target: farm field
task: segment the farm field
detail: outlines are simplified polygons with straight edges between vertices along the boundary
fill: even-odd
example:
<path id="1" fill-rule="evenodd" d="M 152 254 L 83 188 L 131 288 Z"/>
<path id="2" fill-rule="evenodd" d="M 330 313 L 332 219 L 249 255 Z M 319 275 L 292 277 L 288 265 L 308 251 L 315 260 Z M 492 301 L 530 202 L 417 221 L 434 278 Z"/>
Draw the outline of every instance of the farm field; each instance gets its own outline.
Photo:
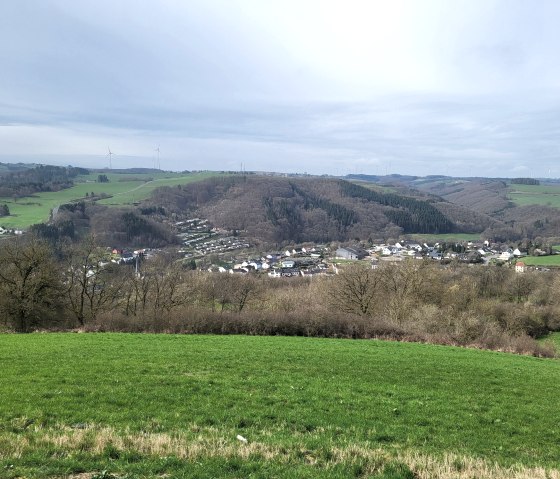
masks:
<path id="1" fill-rule="evenodd" d="M 537 205 L 549 206 L 553 207 L 560 208 L 560 185 L 553 185 L 549 186 L 543 185 L 526 185 L 516 184 L 509 187 L 508 198 L 518 206 Z"/>
<path id="2" fill-rule="evenodd" d="M 97 195 L 107 194 L 111 197 L 99 200 L 99 204 L 118 205 L 131 204 L 149 197 L 154 189 L 163 186 L 172 186 L 198 181 L 217 174 L 209 172 L 186 174 L 162 172 L 161 173 L 135 174 L 105 173 L 110 181 L 106 183 L 96 183 L 97 173 L 79 177 L 72 188 L 54 192 L 38 193 L 32 197 L 20 198 L 15 201 L 11 198 L 0 198 L 0 204 L 6 203 L 10 210 L 11 216 L 0 219 L 0 226 L 7 228 L 26 228 L 33 224 L 39 223 L 48 220 L 51 210 L 61 204 L 81 199 L 93 192 Z"/>
<path id="3" fill-rule="evenodd" d="M 539 256 L 529 256 L 521 258 L 521 261 L 527 265 L 536 266 L 560 266 L 560 256 L 558 253 L 557 255 Z"/>
<path id="4" fill-rule="evenodd" d="M 418 241 L 428 242 L 443 241 L 479 241 L 481 236 L 480 233 L 449 233 L 445 234 L 419 234 L 407 235 L 412 239 Z"/>
<path id="5" fill-rule="evenodd" d="M 106 334 L 65 334 L 0 335 L 1 392 L 0 411 L 0 478 L 73 477 L 77 478 L 220 477 L 344 478 L 349 477 L 396 478 L 560 478 L 558 403 L 560 388 L 560 362 L 501 353 L 428 345 L 374 341 L 273 337 Z"/>

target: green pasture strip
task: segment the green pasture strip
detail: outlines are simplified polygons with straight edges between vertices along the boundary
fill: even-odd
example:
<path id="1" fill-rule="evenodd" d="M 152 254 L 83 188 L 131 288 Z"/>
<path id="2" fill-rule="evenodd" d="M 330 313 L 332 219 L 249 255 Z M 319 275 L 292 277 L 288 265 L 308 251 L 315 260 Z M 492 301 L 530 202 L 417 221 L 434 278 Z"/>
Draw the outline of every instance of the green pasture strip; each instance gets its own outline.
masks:
<path id="1" fill-rule="evenodd" d="M 480 233 L 449 233 L 447 234 L 415 234 L 407 235 L 407 239 L 408 238 L 418 241 L 426 242 L 447 241 L 479 241 L 481 237 Z"/>
<path id="2" fill-rule="evenodd" d="M 112 205 L 119 205 L 130 204 L 148 198 L 155 189 L 164 186 L 173 186 L 182 185 L 206 179 L 221 174 L 212 172 L 205 172 L 201 173 L 191 174 L 181 176 L 156 178 L 152 181 L 138 184 L 138 181 L 129 189 L 114 193 L 111 198 L 104 199 L 97 201 L 101 204 Z M 128 185 L 129 181 L 124 183 Z"/>
<path id="3" fill-rule="evenodd" d="M 347 181 L 372 190 L 385 193 L 394 193 L 398 191 L 395 187 L 389 186 L 384 185 L 368 181 L 351 179 L 352 180 L 345 180 Z"/>
<path id="4" fill-rule="evenodd" d="M 211 172 L 185 174 L 173 173 L 139 174 L 127 174 L 107 173 L 109 183 L 96 183 L 97 175 L 93 173 L 89 175 L 79 177 L 73 187 L 56 192 L 44 192 L 28 197 L 15 199 L 11 198 L 0 198 L 0 204 L 7 203 L 10 210 L 10 217 L 0 218 L 0 226 L 7 228 L 26 228 L 33 224 L 47 221 L 52 209 L 62 204 L 80 200 L 93 193 L 97 196 L 104 194 L 112 196 L 103 200 L 98 200 L 101 204 L 118 205 L 130 204 L 148 198 L 154 189 L 161 186 L 174 186 L 202 180 L 218 174 Z M 128 181 L 120 181 L 124 179 Z"/>
<path id="5" fill-rule="evenodd" d="M 382 471 L 388 459 L 375 456 L 375 450 L 394 458 L 411 451 L 442 459 L 447 454 L 460 454 L 507 466 L 515 464 L 559 469 L 560 428 L 558 424 L 558 398 L 560 394 L 560 361 L 441 346 L 376 341 L 273 337 L 162 335 L 139 334 L 64 334 L 0 335 L 1 392 L 0 411 L 0 477 L 45 477 L 104 470 L 133 477 L 363 477 L 367 471 Z M 407 475 L 369 477 L 414 477 Z M 248 443 L 235 438 L 240 434 Z"/>
<path id="6" fill-rule="evenodd" d="M 560 255 L 550 255 L 546 256 L 529 256 L 521 258 L 520 260 L 527 265 L 534 266 L 560 266 Z"/>
<path id="7" fill-rule="evenodd" d="M 509 187 L 510 193 L 518 193 L 541 194 L 560 194 L 560 185 L 532 185 L 514 184 L 510 184 Z"/>
<path id="8" fill-rule="evenodd" d="M 537 205 L 550 206 L 560 208 L 560 186 L 550 185 L 546 186 L 542 185 L 518 185 L 517 184 L 509 186 L 508 199 L 509 199 L 519 206 Z"/>

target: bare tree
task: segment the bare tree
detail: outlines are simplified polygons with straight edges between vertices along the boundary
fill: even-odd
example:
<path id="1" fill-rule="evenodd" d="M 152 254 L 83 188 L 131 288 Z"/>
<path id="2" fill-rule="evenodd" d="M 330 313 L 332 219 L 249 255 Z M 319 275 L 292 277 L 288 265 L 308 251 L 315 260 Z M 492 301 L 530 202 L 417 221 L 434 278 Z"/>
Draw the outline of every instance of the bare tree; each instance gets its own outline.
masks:
<path id="1" fill-rule="evenodd" d="M 0 250 L 0 293 L 1 297 L 0 306 L 2 312 L 16 332 L 28 332 L 58 312 L 60 287 L 59 279 L 51 248 L 45 243 L 33 237 L 4 241 Z"/>
<path id="2" fill-rule="evenodd" d="M 109 262 L 105 251 L 97 245 L 94 237 L 89 236 L 82 243 L 71 248 L 67 254 L 64 275 L 65 290 L 68 306 L 81 327 L 88 321 L 95 320 L 98 314 L 111 308 L 120 294 L 123 278 L 116 269 L 117 266 Z"/>
<path id="3" fill-rule="evenodd" d="M 344 312 L 366 316 L 372 313 L 378 296 L 382 278 L 378 271 L 364 265 L 358 264 L 346 267 L 333 281 L 332 287 L 329 290 L 332 305 Z"/>
<path id="4" fill-rule="evenodd" d="M 517 273 L 512 275 L 506 285 L 506 289 L 511 297 L 517 302 L 520 303 L 528 299 L 529 296 L 533 290 L 536 283 L 532 274 L 528 273 Z"/>
<path id="5" fill-rule="evenodd" d="M 150 309 L 155 313 L 163 311 L 168 312 L 173 309 L 189 302 L 191 296 L 189 276 L 192 272 L 184 270 L 181 264 L 163 256 L 160 256 L 146 262 L 135 281 L 136 287 L 137 298 L 140 302 L 143 311 Z"/>
<path id="6" fill-rule="evenodd" d="M 230 274 L 221 274 L 209 273 L 206 277 L 204 288 L 204 298 L 210 305 L 213 311 L 218 307 L 221 312 L 228 310 L 232 310 L 240 313 L 253 298 L 257 297 L 259 289 L 258 283 L 254 277 L 250 275 Z"/>
<path id="7" fill-rule="evenodd" d="M 427 273 L 427 263 L 410 259 L 396 265 L 387 265 L 380 270 L 384 292 L 386 293 L 385 309 L 388 319 L 394 323 L 401 325 L 411 310 L 417 297 L 421 290 Z"/>

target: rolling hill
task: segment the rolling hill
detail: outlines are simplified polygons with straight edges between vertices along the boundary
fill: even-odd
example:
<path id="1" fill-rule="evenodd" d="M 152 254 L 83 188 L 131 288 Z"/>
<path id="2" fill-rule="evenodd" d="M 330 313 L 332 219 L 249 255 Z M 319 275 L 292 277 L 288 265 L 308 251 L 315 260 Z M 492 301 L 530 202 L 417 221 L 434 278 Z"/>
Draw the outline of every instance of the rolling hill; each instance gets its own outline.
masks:
<path id="1" fill-rule="evenodd" d="M 214 178 L 177 188 L 160 188 L 149 201 L 154 205 L 164 206 L 168 211 L 179 213 L 187 211 L 191 214 L 207 218 L 218 227 L 234 231 L 245 231 L 249 236 L 271 243 L 316 241 L 320 242 L 397 237 L 407 233 L 443 234 L 481 232 L 495 222 L 488 216 L 446 201 L 434 195 L 409 190 L 401 194 L 367 187 L 346 181 L 332 178 L 291 178 L 250 175 Z"/>
<path id="2" fill-rule="evenodd" d="M 546 237 L 560 237 L 560 203 L 557 199 L 560 195 L 560 186 L 556 183 L 534 185 L 520 184 L 514 180 L 503 178 L 456 178 L 440 176 L 416 177 L 394 175 L 381 177 L 364 175 L 352 175 L 347 179 L 378 185 L 390 185 L 395 191 L 418 191 L 438 196 L 448 204 L 452 204 L 491 218 L 494 222 L 483 234 L 489 238 L 501 241 L 517 241 L 525 238 Z"/>

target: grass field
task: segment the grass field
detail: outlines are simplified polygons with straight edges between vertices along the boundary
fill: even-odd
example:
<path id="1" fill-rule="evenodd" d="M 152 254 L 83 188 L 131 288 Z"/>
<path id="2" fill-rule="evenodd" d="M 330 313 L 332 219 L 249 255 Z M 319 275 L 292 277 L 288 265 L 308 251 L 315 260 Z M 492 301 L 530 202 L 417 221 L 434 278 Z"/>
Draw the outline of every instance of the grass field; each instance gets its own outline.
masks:
<path id="1" fill-rule="evenodd" d="M 524 257 L 520 260 L 527 265 L 536 266 L 560 266 L 560 255 L 549 255 L 547 256 L 530 256 Z"/>
<path id="2" fill-rule="evenodd" d="M 550 206 L 560 208 L 560 185 L 553 185 L 549 186 L 543 185 L 524 185 L 516 184 L 509 187 L 508 198 L 518 206 L 537 205 Z"/>
<path id="3" fill-rule="evenodd" d="M 7 203 L 10 210 L 11 216 L 4 218 L 0 218 L 0 226 L 7 228 L 26 228 L 33 224 L 48 220 L 51 210 L 61 204 L 71 202 L 85 197 L 86 193 L 98 195 L 104 194 L 112 196 L 99 201 L 100 204 L 115 205 L 121 205 L 130 204 L 148 198 L 154 189 L 161 186 L 173 186 L 201 180 L 217 174 L 211 172 L 184 174 L 163 172 L 161 173 L 139 174 L 123 174 L 107 173 L 109 183 L 99 183 L 95 182 L 97 175 L 93 174 L 86 176 L 79 177 L 72 188 L 54 192 L 39 193 L 31 197 L 17 199 L 15 202 L 13 198 L 0 198 L 0 204 Z"/>
<path id="4" fill-rule="evenodd" d="M 79 479 L 121 477 L 333 478 L 360 477 L 383 478 L 560 478 L 558 403 L 560 392 L 560 361 L 438 346 L 386 342 L 274 337 L 83 334 L 0 335 L 0 478 L 75 477 Z"/>
<path id="5" fill-rule="evenodd" d="M 442 241 L 479 241 L 481 238 L 479 233 L 451 233 L 447 234 L 418 234 L 408 235 L 408 237 L 417 241 L 429 242 Z"/>

